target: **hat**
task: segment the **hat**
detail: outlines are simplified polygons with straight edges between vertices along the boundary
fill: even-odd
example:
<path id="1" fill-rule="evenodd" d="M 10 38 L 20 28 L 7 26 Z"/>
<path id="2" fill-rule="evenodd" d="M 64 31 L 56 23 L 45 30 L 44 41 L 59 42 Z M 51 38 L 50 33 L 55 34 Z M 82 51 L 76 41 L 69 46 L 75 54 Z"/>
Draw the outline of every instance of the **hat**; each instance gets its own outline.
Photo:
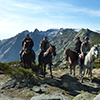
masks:
<path id="1" fill-rule="evenodd" d="M 89 37 L 87 36 L 86 35 L 85 40 L 89 40 Z"/>
<path id="2" fill-rule="evenodd" d="M 80 37 L 78 37 L 75 39 L 80 39 Z"/>

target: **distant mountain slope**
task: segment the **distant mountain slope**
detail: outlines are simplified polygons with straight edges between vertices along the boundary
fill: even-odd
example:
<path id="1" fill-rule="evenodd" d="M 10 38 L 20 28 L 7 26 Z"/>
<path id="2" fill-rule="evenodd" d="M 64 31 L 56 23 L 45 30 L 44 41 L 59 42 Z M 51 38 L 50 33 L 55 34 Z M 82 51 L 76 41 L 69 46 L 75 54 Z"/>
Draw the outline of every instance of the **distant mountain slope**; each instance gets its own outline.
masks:
<path id="1" fill-rule="evenodd" d="M 73 29 L 68 30 L 64 29 L 66 30 L 63 29 L 64 33 L 62 31 L 63 34 L 57 37 L 54 37 L 50 39 L 50 41 L 51 43 L 56 45 L 57 56 L 55 57 L 55 61 L 64 60 L 65 59 L 64 52 L 64 48 L 63 50 L 64 46 L 66 48 L 71 48 L 73 51 L 75 47 L 76 37 L 79 36 L 81 41 L 83 42 L 86 35 L 87 36 L 89 37 L 89 43 L 90 41 L 92 47 L 93 44 L 98 44 L 96 43 L 100 42 L 100 34 L 96 32 L 94 32 L 88 29 L 82 29 L 78 32 Z"/>
<path id="2" fill-rule="evenodd" d="M 31 38 L 32 38 L 34 42 L 34 46 L 33 49 L 36 53 L 37 56 L 39 52 L 39 47 L 40 43 L 44 36 L 48 36 L 48 38 L 51 44 L 54 44 L 56 46 L 57 56 L 55 57 L 55 61 L 62 60 L 64 59 L 64 55 L 63 54 L 64 50 L 63 49 L 64 47 L 74 49 L 76 38 L 78 35 L 83 43 L 84 39 L 84 37 L 87 36 L 89 36 L 91 44 L 97 44 L 95 43 L 100 42 L 100 34 L 96 32 L 94 32 L 88 29 L 82 29 L 78 31 L 74 30 L 76 29 L 71 29 L 65 28 L 67 29 L 60 28 L 62 29 L 50 29 L 46 31 L 40 31 L 37 29 L 34 30 L 34 32 L 30 32 L 27 30 L 20 33 L 15 36 L 8 39 L 3 39 L 5 40 L 0 41 L 0 62 L 6 62 L 15 61 L 19 60 L 19 53 L 22 48 L 22 44 L 21 46 L 22 41 L 25 37 L 26 32 L 31 34 Z"/>

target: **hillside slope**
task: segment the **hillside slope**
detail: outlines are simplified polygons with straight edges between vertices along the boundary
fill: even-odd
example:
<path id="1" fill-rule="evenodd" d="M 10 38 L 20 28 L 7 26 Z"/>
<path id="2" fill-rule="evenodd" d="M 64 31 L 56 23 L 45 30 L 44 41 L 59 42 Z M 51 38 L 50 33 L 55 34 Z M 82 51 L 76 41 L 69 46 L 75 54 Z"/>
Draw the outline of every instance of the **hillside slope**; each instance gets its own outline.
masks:
<path id="1" fill-rule="evenodd" d="M 79 36 L 82 42 L 84 41 L 84 37 L 87 36 L 89 36 L 89 40 L 91 44 L 91 45 L 100 42 L 100 34 L 96 32 L 92 31 L 88 29 L 82 29 L 78 31 L 78 32 L 73 29 L 67 29 L 69 28 L 64 29 L 63 28 L 59 29 L 50 29 L 46 31 L 40 31 L 37 29 L 34 30 L 34 32 L 30 32 L 27 30 L 20 33 L 15 36 L 8 39 L 5 39 L 0 42 L 0 62 L 6 62 L 15 61 L 19 60 L 19 53 L 22 48 L 21 43 L 22 41 L 25 37 L 25 33 L 29 33 L 31 34 L 31 38 L 32 38 L 34 42 L 34 46 L 33 49 L 36 53 L 36 58 L 37 58 L 39 51 L 39 47 L 40 43 L 44 36 L 48 36 L 48 41 L 49 39 L 50 43 L 56 46 L 56 49 L 57 55 L 54 60 L 56 61 L 63 60 L 64 58 L 63 52 L 64 52 L 63 48 L 66 47 L 64 48 L 69 48 L 69 47 L 73 50 L 75 46 L 76 37 Z"/>

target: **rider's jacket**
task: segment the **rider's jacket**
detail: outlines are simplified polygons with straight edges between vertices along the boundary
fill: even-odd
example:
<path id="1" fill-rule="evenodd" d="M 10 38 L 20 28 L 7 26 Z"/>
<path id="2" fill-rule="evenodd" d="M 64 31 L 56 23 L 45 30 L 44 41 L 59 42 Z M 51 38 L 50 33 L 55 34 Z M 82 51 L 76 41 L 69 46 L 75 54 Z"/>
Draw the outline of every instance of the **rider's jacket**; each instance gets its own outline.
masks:
<path id="1" fill-rule="evenodd" d="M 90 43 L 88 42 L 89 43 L 83 42 L 81 46 L 81 53 L 88 54 L 86 53 L 90 51 Z"/>
<path id="2" fill-rule="evenodd" d="M 75 49 L 74 50 L 78 52 L 76 53 L 81 53 L 80 49 L 82 42 L 81 41 L 77 41 L 75 45 Z"/>
<path id="3" fill-rule="evenodd" d="M 48 41 L 45 42 L 43 39 L 40 44 L 40 51 L 46 51 L 49 47 L 50 45 Z"/>
<path id="4" fill-rule="evenodd" d="M 29 39 L 25 38 L 22 42 L 22 46 L 24 46 L 24 43 L 26 43 L 25 46 L 25 48 L 30 48 L 31 50 L 34 45 L 34 43 L 32 39 L 30 37 Z"/>

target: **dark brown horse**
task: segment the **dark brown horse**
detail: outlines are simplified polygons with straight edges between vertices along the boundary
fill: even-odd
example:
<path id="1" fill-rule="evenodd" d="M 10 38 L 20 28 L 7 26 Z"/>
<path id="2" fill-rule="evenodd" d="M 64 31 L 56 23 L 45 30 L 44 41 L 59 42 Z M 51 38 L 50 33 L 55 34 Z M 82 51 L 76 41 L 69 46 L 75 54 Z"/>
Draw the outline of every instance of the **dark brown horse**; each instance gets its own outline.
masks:
<path id="1" fill-rule="evenodd" d="M 70 68 L 70 74 L 72 74 L 72 65 L 74 70 L 74 76 L 75 74 L 75 67 L 78 63 L 78 60 L 79 56 L 77 52 L 75 51 L 70 50 L 70 48 L 66 49 L 64 48 L 65 57 L 68 62 L 69 62 Z"/>
<path id="2" fill-rule="evenodd" d="M 24 65 L 25 68 L 31 68 L 31 66 L 33 59 L 32 48 L 31 50 L 28 46 L 27 49 L 25 46 L 27 45 L 25 44 L 30 45 L 30 43 L 31 42 L 27 41 L 25 43 L 24 41 L 23 52 L 21 56 L 22 60 L 22 61 Z"/>
<path id="3" fill-rule="evenodd" d="M 52 53 L 54 57 L 55 55 L 56 57 L 56 49 L 54 45 L 50 45 L 50 46 L 47 50 L 46 52 L 42 52 L 40 56 L 38 57 L 39 67 L 39 69 L 41 65 L 41 72 L 44 76 L 45 78 L 46 69 L 46 65 L 49 64 L 50 68 L 51 78 L 53 78 L 51 66 L 52 64 Z M 44 67 L 43 69 L 43 65 L 44 63 Z"/>

